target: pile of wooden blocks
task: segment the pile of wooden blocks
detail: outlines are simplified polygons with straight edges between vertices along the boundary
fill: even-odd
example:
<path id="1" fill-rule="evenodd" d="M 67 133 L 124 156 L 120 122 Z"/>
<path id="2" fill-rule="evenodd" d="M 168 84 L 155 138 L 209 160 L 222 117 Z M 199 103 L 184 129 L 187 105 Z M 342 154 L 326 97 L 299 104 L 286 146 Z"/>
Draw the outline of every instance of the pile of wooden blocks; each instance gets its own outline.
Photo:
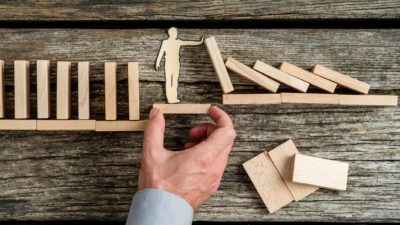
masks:
<path id="1" fill-rule="evenodd" d="M 278 69 L 260 61 L 256 61 L 255 65 L 251 68 L 233 58 L 229 57 L 225 63 L 219 50 L 216 41 L 214 37 L 209 37 L 205 42 L 216 73 L 219 79 L 223 93 L 223 104 L 229 105 L 244 104 L 273 104 L 292 103 L 315 104 L 352 105 L 396 106 L 398 103 L 398 96 L 394 95 L 368 95 L 370 85 L 368 84 L 320 65 L 315 65 L 311 72 L 294 65 L 287 62 L 283 62 Z M 281 83 L 301 93 L 260 94 L 225 94 L 234 91 L 234 89 L 229 75 L 227 69 L 254 83 L 272 93 L 276 93 Z M 338 85 L 342 87 L 346 88 L 361 94 L 353 95 L 334 94 L 335 90 Z M 310 85 L 329 93 L 306 93 Z"/>
<path id="2" fill-rule="evenodd" d="M 321 187 L 336 190 L 346 191 L 348 171 L 349 167 L 348 163 L 318 158 L 304 155 L 299 153 L 295 145 L 292 140 L 289 140 L 268 152 L 266 150 L 243 164 L 246 171 L 267 208 L 270 213 L 274 212 L 293 201 L 299 201 L 317 190 Z"/>
<path id="3" fill-rule="evenodd" d="M 50 119 L 50 60 L 39 60 L 36 62 L 37 72 L 37 119 L 30 119 L 30 61 L 18 60 L 14 62 L 15 119 L 5 119 L 4 86 L 4 61 L 0 61 L 0 130 L 80 130 L 103 131 L 142 131 L 147 120 L 140 120 L 139 89 L 139 66 L 137 62 L 128 62 L 129 112 L 129 120 L 117 120 L 117 64 L 114 62 L 105 62 L 104 66 L 105 74 L 105 120 L 96 120 L 90 119 L 90 96 L 89 73 L 89 62 L 78 62 L 78 120 L 70 120 L 71 102 L 71 62 L 63 61 L 57 61 L 57 88 L 56 93 L 57 97 L 56 115 L 56 119 Z"/>

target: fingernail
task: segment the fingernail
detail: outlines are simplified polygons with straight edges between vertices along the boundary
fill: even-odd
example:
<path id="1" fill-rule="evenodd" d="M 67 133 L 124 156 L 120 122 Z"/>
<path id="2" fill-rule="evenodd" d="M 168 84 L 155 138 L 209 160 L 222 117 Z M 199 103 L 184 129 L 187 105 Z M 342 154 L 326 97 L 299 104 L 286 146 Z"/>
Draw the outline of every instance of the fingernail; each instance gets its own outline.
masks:
<path id="1" fill-rule="evenodd" d="M 156 116 L 159 110 L 158 108 L 152 108 L 152 110 L 150 112 L 149 118 L 152 119 Z"/>

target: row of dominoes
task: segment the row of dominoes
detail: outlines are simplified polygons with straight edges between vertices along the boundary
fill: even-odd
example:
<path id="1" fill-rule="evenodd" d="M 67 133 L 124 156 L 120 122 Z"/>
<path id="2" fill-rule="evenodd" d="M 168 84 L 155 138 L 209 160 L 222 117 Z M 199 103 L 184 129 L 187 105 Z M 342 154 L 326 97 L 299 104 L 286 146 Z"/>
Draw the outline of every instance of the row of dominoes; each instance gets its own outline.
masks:
<path id="1" fill-rule="evenodd" d="M 274 212 L 293 201 L 299 201 L 317 190 L 321 187 L 336 190 L 346 190 L 349 164 L 348 163 L 318 158 L 304 155 L 299 153 L 295 145 L 292 140 L 289 140 L 268 152 L 265 151 L 244 163 L 243 165 L 246 171 L 267 208 L 270 213 Z"/>
<path id="2" fill-rule="evenodd" d="M 361 105 L 398 105 L 397 96 L 385 95 L 380 96 L 368 95 L 370 85 L 366 83 L 350 77 L 320 65 L 315 65 L 311 72 L 294 65 L 287 62 L 283 62 L 278 69 L 261 61 L 257 60 L 252 69 L 231 57 L 224 62 L 216 41 L 213 36 L 205 40 L 210 57 L 224 93 L 224 104 L 268 104 L 291 103 L 326 104 Z M 238 94 L 233 95 L 228 93 L 235 91 L 227 69 L 244 78 L 271 92 L 276 93 L 281 83 L 286 85 L 297 91 L 302 92 L 301 94 L 282 94 L 282 96 L 274 95 L 262 95 L 256 94 L 252 95 Z M 338 85 L 365 95 L 332 95 Z M 310 94 L 306 93 L 310 85 L 312 85 L 331 94 L 332 96 L 328 94 Z"/>
<path id="3" fill-rule="evenodd" d="M 30 61 L 18 60 L 14 62 L 14 73 L 15 119 L 30 119 Z M 71 103 L 71 62 L 63 61 L 57 61 L 57 85 L 56 96 L 57 100 L 56 115 L 56 119 L 70 119 Z M 50 60 L 39 60 L 36 62 L 37 68 L 37 119 L 46 119 L 50 118 Z M 105 84 L 105 120 L 117 120 L 117 64 L 114 62 L 105 62 L 104 66 Z M 78 62 L 78 119 L 90 119 L 90 95 L 89 72 L 89 62 Z M 137 62 L 128 62 L 128 69 L 129 107 L 129 120 L 140 120 L 139 89 L 139 68 Z M 4 118 L 5 114 L 4 99 L 4 61 L 0 61 L 0 118 Z"/>
<path id="4" fill-rule="evenodd" d="M 117 118 L 117 63 L 113 62 L 105 62 L 104 66 L 105 84 L 105 121 L 96 121 L 90 119 L 90 99 L 89 62 L 78 62 L 78 120 L 70 120 L 71 102 L 71 62 L 65 61 L 57 61 L 56 102 L 56 120 L 50 120 L 50 60 L 40 60 L 36 61 L 37 87 L 37 120 L 30 119 L 30 62 L 23 60 L 16 60 L 14 63 L 14 84 L 15 120 L 0 120 L 0 129 L 7 130 L 79 130 L 118 131 L 116 130 L 126 131 L 143 130 L 144 121 L 140 121 L 139 79 L 139 66 L 137 62 L 128 62 L 128 83 L 129 121 L 115 121 Z M 4 61 L 0 61 L 0 118 L 5 118 L 4 67 Z"/>

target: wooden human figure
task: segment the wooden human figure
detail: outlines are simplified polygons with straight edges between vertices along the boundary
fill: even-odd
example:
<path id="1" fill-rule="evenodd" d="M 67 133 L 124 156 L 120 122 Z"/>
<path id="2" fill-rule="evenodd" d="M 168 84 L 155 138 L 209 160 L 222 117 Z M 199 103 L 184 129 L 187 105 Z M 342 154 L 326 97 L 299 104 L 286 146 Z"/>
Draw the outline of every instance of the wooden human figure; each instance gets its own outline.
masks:
<path id="1" fill-rule="evenodd" d="M 177 30 L 175 27 L 171 27 L 168 31 L 169 38 L 163 41 L 157 58 L 155 67 L 158 71 L 160 68 L 160 63 L 165 53 L 165 75 L 166 83 L 165 81 L 166 94 L 168 103 L 178 103 L 181 101 L 177 97 L 178 82 L 179 78 L 180 68 L 180 52 L 181 46 L 190 45 L 199 45 L 203 44 L 204 35 L 200 41 L 191 41 L 181 40 L 177 38 Z"/>

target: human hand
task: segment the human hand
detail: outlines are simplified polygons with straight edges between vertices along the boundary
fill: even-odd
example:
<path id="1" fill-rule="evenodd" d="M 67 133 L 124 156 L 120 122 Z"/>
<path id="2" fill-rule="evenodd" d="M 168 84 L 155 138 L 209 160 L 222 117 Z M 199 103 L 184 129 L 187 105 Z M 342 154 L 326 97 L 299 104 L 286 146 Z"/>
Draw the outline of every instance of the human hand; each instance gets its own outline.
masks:
<path id="1" fill-rule="evenodd" d="M 158 64 L 157 65 L 156 63 L 155 68 L 157 72 L 160 68 L 160 65 Z"/>
<path id="2" fill-rule="evenodd" d="M 205 124 L 192 128 L 189 133 L 191 141 L 185 144 L 185 150 L 179 151 L 171 151 L 164 148 L 163 144 L 164 140 L 165 122 L 162 112 L 154 107 L 150 113 L 150 117 L 145 129 L 142 158 L 142 163 L 138 182 L 139 190 L 146 188 L 155 188 L 164 190 L 175 194 L 186 200 L 190 204 L 194 210 L 198 209 L 209 197 L 217 191 L 219 184 L 227 163 L 229 154 L 232 148 L 236 134 L 230 117 L 222 110 L 215 106 L 210 107 L 210 116 L 216 124 Z"/>
<path id="3" fill-rule="evenodd" d="M 202 44 L 204 41 L 204 35 L 203 35 L 200 42 Z"/>

